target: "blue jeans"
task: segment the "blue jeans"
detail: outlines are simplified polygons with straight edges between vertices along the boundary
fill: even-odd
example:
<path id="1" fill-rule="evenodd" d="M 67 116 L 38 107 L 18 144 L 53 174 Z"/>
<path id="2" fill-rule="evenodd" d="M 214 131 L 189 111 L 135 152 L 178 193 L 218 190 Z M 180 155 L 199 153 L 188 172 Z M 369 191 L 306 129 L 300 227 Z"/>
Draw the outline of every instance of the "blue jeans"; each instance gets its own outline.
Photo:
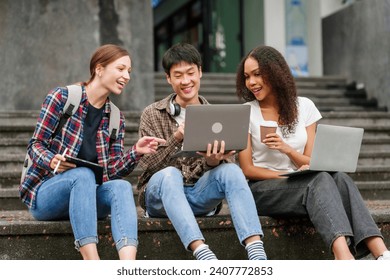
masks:
<path id="1" fill-rule="evenodd" d="M 226 198 L 240 243 L 243 244 L 244 240 L 251 236 L 258 235 L 263 236 L 262 230 L 256 210 L 254 201 L 246 180 L 240 168 L 235 164 L 230 163 L 228 164 L 222 164 L 207 172 L 192 186 L 184 186 L 181 171 L 174 167 L 168 167 L 154 174 L 148 182 L 145 193 L 146 211 L 152 217 L 168 217 L 171 221 L 186 249 L 194 241 L 204 239 L 197 222 L 195 216 L 205 215 L 213 211 L 222 200 Z"/>
<path id="2" fill-rule="evenodd" d="M 340 172 L 317 172 L 284 179 L 271 179 L 249 183 L 255 200 L 259 215 L 278 217 L 296 217 L 298 216 L 309 217 L 312 223 L 327 245 L 332 253 L 332 245 L 335 239 L 341 236 L 346 236 L 350 243 L 351 252 L 358 258 L 365 256 L 370 252 L 363 241 L 369 237 L 381 237 L 383 238 L 376 224 L 366 206 L 356 186 L 353 181 L 347 174 Z"/>
<path id="3" fill-rule="evenodd" d="M 34 218 L 38 220 L 65 220 L 70 219 L 75 239 L 76 250 L 89 243 L 98 243 L 97 224 L 97 219 L 101 219 L 106 217 L 111 213 L 111 220 L 112 234 L 118 251 L 125 246 L 137 246 L 137 214 L 133 196 L 132 187 L 130 183 L 124 180 L 114 180 L 105 182 L 101 185 L 96 185 L 94 174 L 89 168 L 79 167 L 61 173 L 46 181 L 39 187 L 36 199 L 36 208 L 30 211 Z"/>

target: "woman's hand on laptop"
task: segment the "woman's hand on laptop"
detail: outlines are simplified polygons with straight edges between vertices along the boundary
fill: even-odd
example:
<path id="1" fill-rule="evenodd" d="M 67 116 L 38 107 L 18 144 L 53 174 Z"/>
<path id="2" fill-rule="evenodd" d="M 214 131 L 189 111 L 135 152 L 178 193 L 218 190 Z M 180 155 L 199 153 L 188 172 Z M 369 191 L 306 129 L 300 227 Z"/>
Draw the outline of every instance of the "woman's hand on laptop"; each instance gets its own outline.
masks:
<path id="1" fill-rule="evenodd" d="M 304 170 L 308 170 L 310 166 L 305 164 L 306 165 L 302 165 L 298 170 L 303 171 Z"/>
<path id="2" fill-rule="evenodd" d="M 212 167 L 216 166 L 220 164 L 220 161 L 225 160 L 229 158 L 234 154 L 235 154 L 235 151 L 229 151 L 231 152 L 225 154 L 225 142 L 221 141 L 220 149 L 218 151 L 219 142 L 215 140 L 213 144 L 208 144 L 206 153 L 200 152 L 197 153 L 199 154 L 206 158 L 206 162 L 208 166 Z"/>

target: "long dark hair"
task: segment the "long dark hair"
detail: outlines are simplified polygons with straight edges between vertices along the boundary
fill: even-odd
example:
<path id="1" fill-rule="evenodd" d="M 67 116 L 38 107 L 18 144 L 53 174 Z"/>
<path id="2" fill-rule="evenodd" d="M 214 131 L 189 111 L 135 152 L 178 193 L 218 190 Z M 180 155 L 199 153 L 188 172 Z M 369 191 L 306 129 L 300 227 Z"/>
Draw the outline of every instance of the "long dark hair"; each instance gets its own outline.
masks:
<path id="1" fill-rule="evenodd" d="M 246 60 L 250 57 L 254 59 L 258 62 L 260 73 L 264 81 L 276 94 L 276 98 L 279 108 L 279 118 L 278 123 L 281 127 L 284 136 L 294 132 L 298 119 L 298 111 L 297 92 L 295 82 L 290 69 L 284 57 L 275 49 L 269 46 L 259 46 L 248 53 L 241 61 L 238 67 L 236 78 L 236 92 L 238 97 L 246 101 L 251 101 L 256 99 L 252 92 L 246 87 L 244 71 L 244 65 Z"/>

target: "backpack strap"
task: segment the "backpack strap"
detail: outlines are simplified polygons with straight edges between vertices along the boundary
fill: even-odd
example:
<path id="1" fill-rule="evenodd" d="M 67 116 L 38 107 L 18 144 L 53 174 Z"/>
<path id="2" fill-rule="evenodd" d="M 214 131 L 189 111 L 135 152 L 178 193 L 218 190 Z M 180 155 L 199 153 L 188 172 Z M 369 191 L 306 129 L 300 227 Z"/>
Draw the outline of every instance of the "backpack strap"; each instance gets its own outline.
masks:
<path id="1" fill-rule="evenodd" d="M 67 85 L 68 93 L 68 97 L 64 106 L 63 110 L 64 112 L 60 119 L 59 123 L 53 135 L 54 136 L 58 134 L 61 130 L 63 126 L 66 122 L 68 118 L 72 116 L 77 110 L 81 101 L 82 95 L 82 87 L 79 85 L 69 85 L 68 87 Z M 32 161 L 27 152 L 25 158 L 23 165 L 21 176 L 20 184 L 22 184 L 28 170 L 31 166 L 32 165 Z"/>
<path id="2" fill-rule="evenodd" d="M 117 138 L 119 134 L 120 118 L 120 111 L 118 107 L 111 101 L 110 102 L 110 109 L 111 109 L 109 121 L 109 125 L 110 143 L 110 148 L 111 146 L 111 145 Z"/>
<path id="3" fill-rule="evenodd" d="M 53 135 L 55 135 L 59 134 L 69 117 L 71 117 L 77 110 L 81 101 L 82 95 L 82 87 L 79 85 L 69 85 L 68 87 L 67 85 L 68 93 L 68 97 L 64 106 L 63 110 L 64 112 L 55 131 Z"/>

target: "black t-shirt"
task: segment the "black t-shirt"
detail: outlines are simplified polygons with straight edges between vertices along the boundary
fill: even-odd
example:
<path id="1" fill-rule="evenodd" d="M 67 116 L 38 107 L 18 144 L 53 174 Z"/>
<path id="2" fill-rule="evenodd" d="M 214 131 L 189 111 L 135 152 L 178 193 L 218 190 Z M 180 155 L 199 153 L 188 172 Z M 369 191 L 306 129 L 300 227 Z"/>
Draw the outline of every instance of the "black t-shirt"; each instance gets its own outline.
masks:
<path id="1" fill-rule="evenodd" d="M 97 163 L 96 139 L 97 131 L 103 116 L 104 106 L 98 109 L 89 104 L 87 113 L 86 117 L 84 121 L 83 141 L 80 150 L 77 157 L 86 160 Z"/>

